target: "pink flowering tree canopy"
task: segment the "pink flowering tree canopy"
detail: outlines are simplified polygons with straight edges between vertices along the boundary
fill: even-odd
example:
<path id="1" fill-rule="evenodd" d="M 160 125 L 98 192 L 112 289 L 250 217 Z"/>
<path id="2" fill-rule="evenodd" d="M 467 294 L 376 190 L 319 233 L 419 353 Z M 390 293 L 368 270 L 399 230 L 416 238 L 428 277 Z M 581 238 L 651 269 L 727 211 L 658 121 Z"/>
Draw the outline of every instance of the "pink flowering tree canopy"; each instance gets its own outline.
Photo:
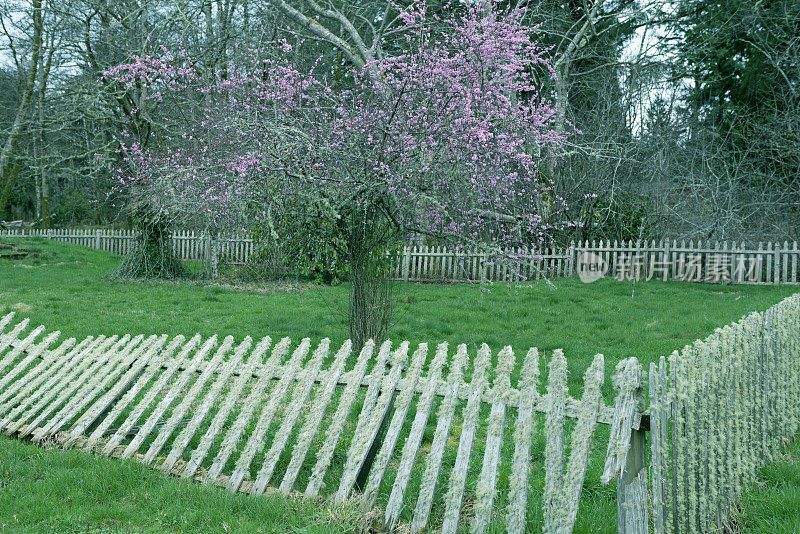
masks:
<path id="1" fill-rule="evenodd" d="M 417 233 L 496 248 L 518 245 L 537 246 L 553 228 L 552 211 L 565 208 L 539 166 L 556 152 L 565 134 L 556 127 L 558 112 L 535 77 L 549 71 L 548 53 L 533 40 L 531 28 L 521 24 L 522 10 L 501 11 L 490 4 L 474 5 L 444 21 L 427 14 L 423 1 L 400 12 L 404 21 L 405 49 L 397 55 L 375 61 L 354 72 L 350 88 L 334 90 L 311 70 L 302 73 L 286 58 L 292 46 L 284 42 L 258 50 L 239 50 L 239 61 L 228 68 L 225 80 L 207 80 L 185 54 L 137 57 L 105 74 L 122 85 L 145 85 L 158 106 L 162 140 L 143 149 L 135 141 L 122 148 L 128 165 L 120 172 L 120 184 L 136 187 L 169 220 L 191 220 L 212 227 L 245 227 L 255 219 L 296 209 L 311 217 L 331 219 L 350 247 L 378 248 L 389 239 Z"/>
<path id="2" fill-rule="evenodd" d="M 404 25 L 401 51 L 354 69 L 346 87 L 332 87 L 314 66 L 303 71 L 289 60 L 292 45 L 284 41 L 254 49 L 239 50 L 222 77 L 207 77 L 186 53 L 139 57 L 104 74 L 123 87 L 145 87 L 157 113 L 160 139 L 144 148 L 136 141 L 121 146 L 126 166 L 120 170 L 120 184 L 139 195 L 165 220 L 188 222 L 216 229 L 246 228 L 256 222 L 272 230 L 290 222 L 295 232 L 288 239 L 301 239 L 318 234 L 330 237 L 348 261 L 355 289 L 360 278 L 383 277 L 376 268 L 393 244 L 420 234 L 462 245 L 478 245 L 512 264 L 522 259 L 504 251 L 523 246 L 533 255 L 556 225 L 557 213 L 566 208 L 544 171 L 564 140 L 559 113 L 537 77 L 553 75 L 547 50 L 536 44 L 534 30 L 521 23 L 523 10 L 504 10 L 489 2 L 451 7 L 449 19 L 429 14 L 423 1 L 398 11 Z M 374 296 L 367 287 L 365 309 L 375 309 Z"/>

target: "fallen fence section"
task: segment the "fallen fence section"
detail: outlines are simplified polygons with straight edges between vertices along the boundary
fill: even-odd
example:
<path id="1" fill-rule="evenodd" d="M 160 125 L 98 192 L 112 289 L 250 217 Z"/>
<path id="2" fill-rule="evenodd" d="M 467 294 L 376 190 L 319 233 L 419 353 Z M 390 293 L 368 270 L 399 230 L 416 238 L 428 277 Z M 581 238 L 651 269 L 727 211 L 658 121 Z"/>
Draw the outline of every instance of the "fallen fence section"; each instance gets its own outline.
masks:
<path id="1" fill-rule="evenodd" d="M 682 241 L 592 241 L 573 242 L 569 247 L 548 247 L 535 251 L 519 248 L 505 251 L 525 259 L 513 267 L 506 262 L 495 261 L 483 251 L 439 246 L 405 246 L 398 250 L 390 277 L 395 280 L 442 282 L 485 281 L 502 282 L 573 276 L 583 267 L 596 263 L 605 276 L 621 279 L 674 280 L 715 283 L 752 284 L 800 284 L 800 249 L 797 242 L 753 243 Z M 258 246 L 246 234 L 224 235 L 192 230 L 175 230 L 172 235 L 173 252 L 182 260 L 210 261 L 213 250 L 219 259 L 230 264 L 244 264 L 257 253 Z M 117 254 L 127 254 L 135 246 L 136 234 L 133 230 L 103 229 L 66 229 L 0 228 L 0 237 L 38 237 L 90 247 Z"/>
<path id="2" fill-rule="evenodd" d="M 554 350 L 546 364 L 535 347 L 520 358 L 507 346 L 494 356 L 485 344 L 471 357 L 463 344 L 452 353 L 448 345 L 368 344 L 356 352 L 348 340 L 335 351 L 326 338 L 314 347 L 308 338 L 295 345 L 289 340 L 250 339 L 150 336 L 100 336 L 57 343 L 59 333 L 31 327 L 27 319 L 14 323 L 14 313 L 0 319 L 0 431 L 23 438 L 56 441 L 66 447 L 80 447 L 110 456 L 137 459 L 164 472 L 256 495 L 269 491 L 339 502 L 354 498 L 383 509 L 385 528 L 406 524 L 411 531 L 436 530 L 452 534 L 467 524 L 474 533 L 500 528 L 521 533 L 540 520 L 545 532 L 572 532 L 598 424 L 610 425 L 601 483 L 616 481 L 619 532 L 687 533 L 717 531 L 729 524 L 741 492 L 800 425 L 800 293 L 762 312 L 754 312 L 651 365 L 646 376 L 635 357 L 620 361 L 611 380 L 616 392 L 613 406 L 605 406 L 600 392 L 605 379 L 603 355 L 597 355 L 584 374 L 582 399 L 568 396 L 566 357 Z M 531 491 L 533 483 L 532 442 L 537 432 L 544 435 L 544 473 L 540 495 Z"/>
<path id="3" fill-rule="evenodd" d="M 535 348 L 520 358 L 507 346 L 494 357 L 485 344 L 471 357 L 463 344 L 452 354 L 446 342 L 435 347 L 368 343 L 357 352 L 348 341 L 335 350 L 325 338 L 315 348 L 307 338 L 295 345 L 290 340 L 217 338 L 150 336 L 101 336 L 58 342 L 59 332 L 46 334 L 44 327 L 31 328 L 27 319 L 14 323 L 13 313 L 0 319 L 0 432 L 37 441 L 49 440 L 115 457 L 134 458 L 167 473 L 257 495 L 269 490 L 308 498 L 359 499 L 367 506 L 381 505 L 387 529 L 404 522 L 413 533 L 425 529 L 451 533 L 468 524 L 475 533 L 499 527 L 524 533 L 534 516 L 530 503 L 543 502 L 545 532 L 570 532 L 573 527 L 598 423 L 612 425 L 604 478 L 607 482 L 636 468 L 634 480 L 645 480 L 643 466 L 629 460 L 630 440 L 646 427 L 647 419 L 642 413 L 638 363 L 634 357 L 621 364 L 613 380 L 619 392 L 614 407 L 604 405 L 600 391 L 605 378 L 603 355 L 597 355 L 585 374 L 581 400 L 568 396 L 565 354 L 557 350 L 550 356 L 546 395 L 539 394 L 541 359 Z M 626 533 L 647 529 L 647 491 L 622 492 L 619 509 L 642 510 L 642 515 L 626 514 Z M 532 436 L 543 427 L 546 439 L 543 495 L 531 497 Z"/>

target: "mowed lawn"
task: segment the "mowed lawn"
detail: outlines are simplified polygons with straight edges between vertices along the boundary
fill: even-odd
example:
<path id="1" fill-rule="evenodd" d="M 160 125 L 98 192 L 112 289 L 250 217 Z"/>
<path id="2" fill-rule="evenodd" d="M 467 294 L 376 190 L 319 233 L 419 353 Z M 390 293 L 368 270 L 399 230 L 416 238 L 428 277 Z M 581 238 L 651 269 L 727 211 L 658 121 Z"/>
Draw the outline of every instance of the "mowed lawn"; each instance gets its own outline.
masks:
<path id="1" fill-rule="evenodd" d="M 637 283 L 633 300 L 631 283 L 603 280 L 587 286 L 576 280 L 557 280 L 555 289 L 544 283 L 497 284 L 489 286 L 462 284 L 446 286 L 398 283 L 394 286 L 396 307 L 389 337 L 395 341 L 467 343 L 473 356 L 480 343 L 487 343 L 494 352 L 509 344 L 519 356 L 535 345 L 548 356 L 552 349 L 563 348 L 569 362 L 570 394 L 580 395 L 582 375 L 595 353 L 603 353 L 606 364 L 605 402 L 614 399 L 610 377 L 618 360 L 636 355 L 644 366 L 752 310 L 762 310 L 799 289 L 791 286 L 729 286 L 650 281 Z M 232 335 L 238 340 L 250 337 L 331 338 L 335 345 L 347 338 L 347 285 L 328 287 L 294 283 L 271 284 L 241 288 L 186 282 L 126 282 L 107 279 L 120 258 L 98 251 L 39 240 L 17 241 L 38 250 L 36 259 L 0 263 L 0 315 L 13 311 L 67 337 L 107 334 Z M 138 464 L 101 459 L 76 451 L 49 451 L 5 437 L 0 442 L 0 532 L 56 530 L 67 532 L 189 531 L 304 532 L 356 530 L 369 522 L 355 507 L 334 508 L 275 497 L 253 499 L 163 477 Z M 589 470 L 576 532 L 615 531 L 614 488 L 600 486 L 596 465 Z"/>

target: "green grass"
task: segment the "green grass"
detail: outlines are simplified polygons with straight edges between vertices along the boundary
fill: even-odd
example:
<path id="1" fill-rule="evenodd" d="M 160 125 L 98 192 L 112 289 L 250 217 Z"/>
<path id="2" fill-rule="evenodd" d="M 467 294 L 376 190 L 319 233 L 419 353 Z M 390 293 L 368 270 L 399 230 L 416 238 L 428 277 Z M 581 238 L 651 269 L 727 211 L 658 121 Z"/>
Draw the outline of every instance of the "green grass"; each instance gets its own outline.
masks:
<path id="1" fill-rule="evenodd" d="M 631 284 L 606 279 L 587 286 L 576 280 L 558 280 L 556 290 L 541 282 L 483 287 L 465 284 L 445 286 L 397 283 L 394 289 L 397 305 L 389 336 L 395 341 L 468 343 L 471 355 L 485 341 L 494 351 L 511 344 L 519 356 L 532 345 L 548 351 L 563 347 L 569 363 L 571 394 L 580 395 L 583 372 L 597 352 L 605 354 L 606 369 L 605 400 L 614 401 L 610 377 L 618 360 L 635 355 L 645 365 L 695 339 L 706 337 L 714 328 L 733 321 L 752 310 L 764 309 L 798 289 L 787 286 L 726 286 L 653 281 L 637 284 L 635 298 L 631 300 Z M 104 277 L 118 264 L 119 258 L 94 250 L 33 240 L 24 242 L 38 249 L 38 258 L 0 264 L 0 315 L 12 310 L 67 337 L 120 333 L 217 334 L 254 337 L 331 338 L 335 345 L 347 337 L 346 311 L 349 287 L 273 284 L 243 289 L 187 283 L 110 281 Z M 48 484 L 31 485 L 31 475 L 15 469 L 6 486 L 18 489 L 52 516 L 70 518 L 53 526 L 64 531 L 101 527 L 135 530 L 206 531 L 206 525 L 193 520 L 183 524 L 183 501 L 204 503 L 235 530 L 250 531 L 249 525 L 236 523 L 241 518 L 268 525 L 274 509 L 280 515 L 278 531 L 302 530 L 318 523 L 321 515 L 315 508 L 274 497 L 252 500 L 166 479 L 136 464 L 103 461 L 81 453 L 33 449 L 35 473 L 54 484 L 71 476 L 69 468 L 57 466 L 70 461 L 82 461 L 95 478 L 115 477 L 114 470 L 124 470 L 117 499 L 98 509 L 66 505 L 59 496 L 88 491 L 91 487 L 48 493 Z M 587 477 L 575 532 L 615 532 L 615 495 L 613 486 L 599 485 L 607 428 L 600 427 Z M 541 529 L 541 496 L 544 441 L 540 434 L 534 442 L 530 527 Z M 124 497 L 139 494 L 152 484 L 178 496 L 164 495 L 165 517 L 152 514 L 146 502 Z M 12 525 L 5 516 L 22 509 L 17 498 L 4 502 L 0 492 L 0 524 Z M 26 510 L 15 525 L 37 531 L 45 519 Z M 8 440 L 0 442 L 0 454 L 23 455 L 26 445 Z M 509 459 L 513 451 L 506 439 L 499 484 L 507 485 Z M 323 527 L 335 530 L 361 521 L 346 517 Z M 423 447 L 431 441 L 435 424 L 433 416 L 426 430 Z M 483 447 L 478 442 L 471 465 L 479 465 Z M 391 476 L 387 476 L 381 494 L 391 489 Z M 452 465 L 454 449 L 445 457 L 445 466 Z M 419 486 L 418 472 L 411 481 L 411 491 Z M 479 475 L 471 469 L 468 485 Z M 260 499 L 271 504 L 252 504 Z M 401 519 L 410 520 L 410 510 Z"/>
<path id="2" fill-rule="evenodd" d="M 317 502 L 280 498 L 251 498 L 243 494 L 234 495 L 221 488 L 211 488 L 164 476 L 136 461 L 103 458 L 72 450 L 48 449 L 3 436 L 0 440 L 0 532 L 120 533 L 127 532 L 220 532 L 284 533 L 290 532 L 325 533 L 357 531 L 353 526 L 363 524 L 365 519 L 353 506 L 332 507 Z"/>
<path id="3" fill-rule="evenodd" d="M 800 532 L 800 439 L 795 439 L 786 449 L 782 458 L 768 464 L 762 469 L 756 485 L 748 489 L 741 499 L 742 509 L 737 521 L 742 530 L 755 534 L 795 534 Z"/>

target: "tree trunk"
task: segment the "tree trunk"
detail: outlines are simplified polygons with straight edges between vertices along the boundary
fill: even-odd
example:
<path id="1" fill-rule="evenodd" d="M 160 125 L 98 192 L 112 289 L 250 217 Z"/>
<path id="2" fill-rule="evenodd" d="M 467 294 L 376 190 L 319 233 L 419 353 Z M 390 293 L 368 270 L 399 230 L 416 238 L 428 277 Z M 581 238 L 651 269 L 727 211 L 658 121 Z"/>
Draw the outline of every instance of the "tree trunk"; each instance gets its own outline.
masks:
<path id="1" fill-rule="evenodd" d="M 0 215 L 5 213 L 15 179 L 15 173 L 11 172 L 10 165 L 16 146 L 22 134 L 24 122 L 26 118 L 29 105 L 34 89 L 41 57 L 43 28 L 41 6 L 42 8 L 42 0 L 33 0 L 33 27 L 34 31 L 32 44 L 31 63 L 26 84 L 19 101 L 14 121 L 0 155 L 0 184 L 2 184 L 2 193 L 0 193 Z"/>
<path id="2" fill-rule="evenodd" d="M 351 261 L 351 279 L 352 285 L 350 303 L 350 315 L 349 320 L 350 336 L 354 346 L 360 348 L 367 340 L 372 339 L 377 345 L 386 339 L 392 309 L 391 302 L 391 289 L 390 284 L 380 266 L 370 265 L 370 260 L 361 258 L 361 261 Z"/>

